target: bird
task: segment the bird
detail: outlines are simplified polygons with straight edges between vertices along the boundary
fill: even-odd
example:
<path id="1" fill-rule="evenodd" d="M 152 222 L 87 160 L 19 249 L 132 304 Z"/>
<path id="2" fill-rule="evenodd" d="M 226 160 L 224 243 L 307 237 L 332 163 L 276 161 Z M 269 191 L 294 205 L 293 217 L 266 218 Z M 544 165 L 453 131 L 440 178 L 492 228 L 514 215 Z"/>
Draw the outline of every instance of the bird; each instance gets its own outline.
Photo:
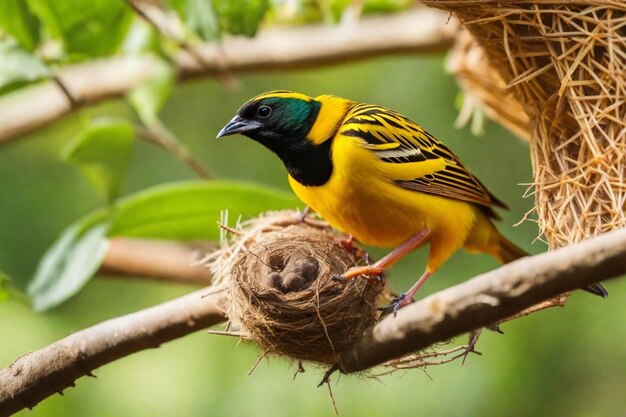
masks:
<path id="1" fill-rule="evenodd" d="M 436 270 L 461 248 L 474 253 L 486 253 L 504 264 L 529 255 L 500 233 L 492 221 L 501 219 L 494 208 L 508 209 L 506 205 L 487 190 L 450 149 L 421 126 L 399 113 L 381 106 L 357 102 L 332 95 L 321 95 L 314 98 L 294 91 L 276 90 L 258 95 L 245 102 L 218 134 L 217 138 L 238 134 L 244 135 L 266 147 L 281 159 L 288 173 L 288 183 L 299 198 L 332 226 L 365 245 L 395 248 L 372 265 L 352 267 L 340 275 L 343 280 L 364 276 L 379 276 L 408 253 L 430 243 L 429 255 L 424 273 L 408 290 L 393 298 L 389 307 L 394 313 L 413 302 L 415 294 Z M 605 298 L 607 292 L 601 284 L 593 284 L 583 289 Z"/>

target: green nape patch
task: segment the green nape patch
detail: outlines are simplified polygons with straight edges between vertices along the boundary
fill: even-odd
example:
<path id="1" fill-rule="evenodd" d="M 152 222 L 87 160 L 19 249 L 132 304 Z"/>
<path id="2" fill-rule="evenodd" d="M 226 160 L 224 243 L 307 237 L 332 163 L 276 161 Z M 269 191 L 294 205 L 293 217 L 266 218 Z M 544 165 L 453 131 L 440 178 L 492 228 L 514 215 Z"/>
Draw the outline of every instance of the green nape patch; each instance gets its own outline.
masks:
<path id="1" fill-rule="evenodd" d="M 280 121 L 281 128 L 288 130 L 295 130 L 300 128 L 307 123 L 312 113 L 316 113 L 319 111 L 320 103 L 314 100 L 306 101 L 299 98 L 294 98 L 276 97 L 276 98 L 267 98 L 265 102 L 273 108 L 274 115 L 274 119 Z"/>

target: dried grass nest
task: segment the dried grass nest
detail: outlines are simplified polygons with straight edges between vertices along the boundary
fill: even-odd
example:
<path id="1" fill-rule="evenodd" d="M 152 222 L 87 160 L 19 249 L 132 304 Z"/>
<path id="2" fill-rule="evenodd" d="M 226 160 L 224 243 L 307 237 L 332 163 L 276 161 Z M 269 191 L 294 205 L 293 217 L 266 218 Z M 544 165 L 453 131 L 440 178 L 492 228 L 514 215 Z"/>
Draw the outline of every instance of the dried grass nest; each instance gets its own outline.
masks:
<path id="1" fill-rule="evenodd" d="M 530 141 L 534 178 L 535 209 L 541 231 L 551 248 L 561 247 L 626 225 L 626 2 L 619 0 L 589 0 L 569 1 L 555 0 L 495 1 L 473 0 L 423 0 L 426 4 L 454 13 L 472 36 L 459 36 L 450 67 L 457 75 L 461 86 L 483 105 L 488 115 L 501 122 L 519 136 Z"/>
<path id="2" fill-rule="evenodd" d="M 223 285 L 227 293 L 228 305 L 226 311 L 229 322 L 229 331 L 258 343 L 264 355 L 288 356 L 293 359 L 327 365 L 336 365 L 340 353 L 351 346 L 353 341 L 378 320 L 377 303 L 385 285 L 379 280 L 356 279 L 340 282 L 331 278 L 342 273 L 352 266 L 363 263 L 362 253 L 347 251 L 339 242 L 340 236 L 321 222 L 301 222 L 299 213 L 292 210 L 268 214 L 254 219 L 237 228 L 230 241 L 224 242 L 221 249 L 209 256 L 206 261 L 214 273 L 216 285 Z"/>

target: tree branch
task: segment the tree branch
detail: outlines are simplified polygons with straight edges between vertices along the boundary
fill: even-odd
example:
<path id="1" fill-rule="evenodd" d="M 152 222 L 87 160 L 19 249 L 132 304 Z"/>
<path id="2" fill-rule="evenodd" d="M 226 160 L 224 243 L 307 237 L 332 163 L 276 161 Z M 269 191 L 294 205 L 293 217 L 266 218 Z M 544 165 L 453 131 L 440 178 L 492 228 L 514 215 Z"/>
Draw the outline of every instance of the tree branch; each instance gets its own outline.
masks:
<path id="1" fill-rule="evenodd" d="M 618 276 L 626 273 L 626 229 L 620 229 L 584 242 L 532 257 L 524 258 L 432 295 L 400 310 L 395 318 L 391 316 L 384 319 L 366 332 L 355 344 L 352 349 L 341 356 L 340 361 L 342 369 L 345 373 L 357 372 L 410 353 L 475 329 L 495 323 L 543 301 L 569 291 L 597 282 Z"/>
<path id="2" fill-rule="evenodd" d="M 179 81 L 202 76 L 218 76 L 226 71 L 232 73 L 279 70 L 343 63 L 382 55 L 438 51 L 446 49 L 452 44 L 458 25 L 454 21 L 446 25 L 449 14 L 424 8 L 384 17 L 373 17 L 364 19 L 354 26 L 314 26 L 262 31 L 256 38 L 230 38 L 221 43 L 204 44 L 193 47 L 193 54 L 183 49 L 175 60 Z M 122 96 L 152 75 L 155 68 L 155 58 L 147 56 L 123 56 L 73 65 L 60 69 L 55 75 L 67 91 L 61 90 L 56 82 L 51 81 L 24 88 L 0 98 L 0 143 L 36 130 L 62 117 L 81 105 L 93 104 L 106 99 Z M 69 103 L 66 92 L 74 99 L 75 104 Z"/>
<path id="3" fill-rule="evenodd" d="M 203 285 L 211 284 L 212 275 L 207 267 L 199 265 L 194 265 L 194 261 L 198 260 L 199 256 L 207 253 L 215 248 L 213 244 L 201 242 L 191 244 L 179 242 L 124 238 L 112 238 L 110 242 L 109 248 L 101 267 L 99 273 L 109 275 L 121 275 L 148 278 Z"/>
<path id="4" fill-rule="evenodd" d="M 365 333 L 355 344 L 352 350 L 343 354 L 341 360 L 343 372 L 356 372 L 478 328 L 497 322 L 562 293 L 626 273 L 626 229 L 620 229 L 568 247 L 517 261 L 421 300 L 401 310 L 396 317 L 389 316 Z M 205 289 L 163 304 L 93 326 L 42 349 L 19 358 L 9 367 L 0 371 L 0 417 L 27 407 L 32 407 L 46 397 L 71 386 L 78 377 L 90 374 L 93 369 L 140 350 L 155 347 L 162 343 L 223 321 L 218 293 L 202 299 L 211 289 Z"/>
<path id="5" fill-rule="evenodd" d="M 7 416 L 25 408 L 31 408 L 47 397 L 74 385 L 75 379 L 87 375 L 92 376 L 91 371 L 105 364 L 139 351 L 157 347 L 166 342 L 224 321 L 221 294 L 217 293 L 203 298 L 211 290 L 203 289 L 171 301 L 134 313 L 107 321 L 73 334 L 49 346 L 21 357 L 8 367 L 0 371 L 0 416 Z"/>

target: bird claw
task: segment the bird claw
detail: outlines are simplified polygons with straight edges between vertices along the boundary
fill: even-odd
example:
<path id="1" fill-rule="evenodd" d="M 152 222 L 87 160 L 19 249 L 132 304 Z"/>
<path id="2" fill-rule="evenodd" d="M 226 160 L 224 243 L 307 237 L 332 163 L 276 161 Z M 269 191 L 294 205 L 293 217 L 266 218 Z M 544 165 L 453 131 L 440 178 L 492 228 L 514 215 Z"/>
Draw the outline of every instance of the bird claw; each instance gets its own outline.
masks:
<path id="1" fill-rule="evenodd" d="M 403 293 L 398 296 L 393 298 L 390 304 L 391 310 L 393 312 L 393 316 L 396 317 L 397 313 L 401 306 L 400 307 L 401 300 L 402 302 L 405 298 L 407 296 Z"/>
<path id="2" fill-rule="evenodd" d="M 378 283 L 383 284 L 385 284 L 386 280 L 386 276 L 385 272 L 380 273 L 382 274 L 375 275 L 373 279 L 378 281 Z"/>
<path id="3" fill-rule="evenodd" d="M 332 280 L 339 282 L 344 282 L 348 280 L 349 279 L 345 278 L 342 274 L 333 274 L 331 277 Z"/>
<path id="4" fill-rule="evenodd" d="M 392 298 L 391 302 L 388 306 L 377 309 L 382 312 L 382 315 L 386 315 L 392 313 L 396 318 L 398 310 L 414 302 L 414 300 L 406 294 L 402 292 L 402 294 Z"/>

